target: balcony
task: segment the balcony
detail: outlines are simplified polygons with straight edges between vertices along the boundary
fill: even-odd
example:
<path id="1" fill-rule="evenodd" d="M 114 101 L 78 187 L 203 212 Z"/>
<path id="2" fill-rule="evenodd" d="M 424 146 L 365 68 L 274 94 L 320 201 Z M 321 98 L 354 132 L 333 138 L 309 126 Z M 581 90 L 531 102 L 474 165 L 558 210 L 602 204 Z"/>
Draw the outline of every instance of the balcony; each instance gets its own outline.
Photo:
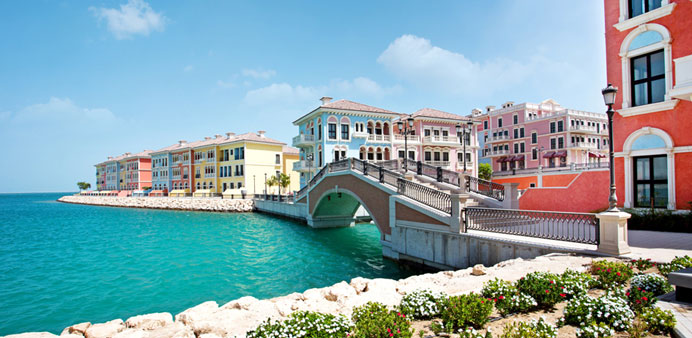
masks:
<path id="1" fill-rule="evenodd" d="M 569 129 L 569 130 L 573 132 L 593 133 L 597 133 L 601 132 L 598 130 L 596 126 L 578 125 L 571 126 L 570 124 Z"/>
<path id="2" fill-rule="evenodd" d="M 450 162 L 448 161 L 424 161 L 425 164 L 436 167 L 448 167 L 450 166 Z"/>
<path id="3" fill-rule="evenodd" d="M 396 134 L 394 136 L 394 142 L 403 144 L 405 140 L 409 143 L 420 143 L 420 136 L 418 135 L 408 135 L 404 138 L 404 135 Z"/>
<path id="4" fill-rule="evenodd" d="M 373 142 L 390 142 L 391 140 L 391 135 L 375 134 L 372 134 L 368 135 L 368 141 Z"/>
<path id="5" fill-rule="evenodd" d="M 673 98 L 692 101 L 692 55 L 689 55 L 674 59 L 675 65 L 675 78 L 676 84 L 670 92 L 670 96 Z"/>
<path id="6" fill-rule="evenodd" d="M 460 141 L 458 137 L 454 136 L 441 136 L 437 135 L 439 136 L 427 136 L 423 137 L 423 143 L 426 144 L 430 144 L 451 145 L 460 145 Z"/>
<path id="7" fill-rule="evenodd" d="M 369 134 L 365 131 L 354 131 L 352 135 L 353 138 L 367 138 Z"/>
<path id="8" fill-rule="evenodd" d="M 575 142 L 569 144 L 569 148 L 592 149 L 599 149 L 597 143 L 581 142 Z"/>
<path id="9" fill-rule="evenodd" d="M 510 154 L 510 150 L 506 150 L 502 149 L 504 150 L 489 151 L 485 156 L 487 157 L 502 156 Z"/>
<path id="10" fill-rule="evenodd" d="M 315 140 L 315 139 L 314 135 L 306 134 L 300 134 L 302 135 L 295 136 L 292 141 L 293 146 L 296 147 L 308 147 L 313 145 Z"/>
<path id="11" fill-rule="evenodd" d="M 500 134 L 498 135 L 488 137 L 488 143 L 503 141 L 507 141 L 511 139 L 509 135 Z"/>
<path id="12" fill-rule="evenodd" d="M 310 161 L 305 160 L 301 160 L 293 163 L 293 171 L 302 172 L 306 172 L 310 171 L 311 165 Z"/>

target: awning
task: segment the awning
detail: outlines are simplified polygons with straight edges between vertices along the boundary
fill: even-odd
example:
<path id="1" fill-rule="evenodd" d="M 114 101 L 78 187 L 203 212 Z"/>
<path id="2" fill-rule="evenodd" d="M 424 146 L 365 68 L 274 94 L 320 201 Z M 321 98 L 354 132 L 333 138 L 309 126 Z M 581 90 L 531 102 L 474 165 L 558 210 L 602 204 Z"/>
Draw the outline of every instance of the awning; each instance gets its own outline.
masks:
<path id="1" fill-rule="evenodd" d="M 552 158 L 555 154 L 555 152 L 551 151 L 548 152 L 543 155 L 544 158 Z"/>
<path id="2" fill-rule="evenodd" d="M 503 157 L 499 159 L 498 162 L 500 163 L 509 161 L 509 158 L 507 157 Z"/>
<path id="3" fill-rule="evenodd" d="M 518 155 L 514 156 L 513 161 L 523 161 L 525 156 L 526 155 L 521 154 L 523 155 Z"/>
<path id="4" fill-rule="evenodd" d="M 567 155 L 567 151 L 557 151 L 559 152 L 554 152 L 556 153 L 552 156 L 555 157 L 566 157 Z"/>

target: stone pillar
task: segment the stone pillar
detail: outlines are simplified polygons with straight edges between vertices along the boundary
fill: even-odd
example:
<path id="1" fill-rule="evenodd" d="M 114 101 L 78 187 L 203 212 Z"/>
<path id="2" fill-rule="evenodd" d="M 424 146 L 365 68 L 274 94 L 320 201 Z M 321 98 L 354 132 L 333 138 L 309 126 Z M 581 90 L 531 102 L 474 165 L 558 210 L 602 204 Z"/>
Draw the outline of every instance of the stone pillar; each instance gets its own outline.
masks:
<path id="1" fill-rule="evenodd" d="M 505 183 L 503 184 L 505 192 L 504 200 L 502 202 L 502 207 L 505 209 L 519 209 L 519 200 L 518 187 L 519 183 Z"/>
<path id="2" fill-rule="evenodd" d="M 620 211 L 606 211 L 595 215 L 600 221 L 599 238 L 600 238 L 597 251 L 605 254 L 618 256 L 619 255 L 630 253 L 631 251 L 628 245 L 627 220 L 632 216 L 630 214 Z"/>
<path id="3" fill-rule="evenodd" d="M 461 223 L 462 225 L 461 216 L 461 202 L 465 203 L 469 195 L 462 195 L 454 193 L 450 194 L 451 198 L 451 214 L 450 231 L 453 233 L 461 233 Z"/>

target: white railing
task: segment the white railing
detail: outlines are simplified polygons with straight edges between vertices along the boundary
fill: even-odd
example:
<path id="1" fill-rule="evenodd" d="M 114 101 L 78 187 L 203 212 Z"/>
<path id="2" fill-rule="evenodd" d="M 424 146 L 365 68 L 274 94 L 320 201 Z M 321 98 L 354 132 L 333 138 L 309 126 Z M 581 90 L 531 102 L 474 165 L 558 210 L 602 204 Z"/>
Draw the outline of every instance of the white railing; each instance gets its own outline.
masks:
<path id="1" fill-rule="evenodd" d="M 293 163 L 293 171 L 298 171 L 309 170 L 311 166 L 311 164 L 309 161 L 305 160 L 301 160 Z"/>
<path id="2" fill-rule="evenodd" d="M 302 144 L 313 143 L 315 139 L 314 135 L 306 134 L 300 134 L 302 135 L 295 136 L 292 141 L 294 146 Z"/>
<path id="3" fill-rule="evenodd" d="M 574 148 L 581 148 L 598 149 L 598 145 L 597 143 L 581 142 L 573 142 L 575 143 L 570 143 L 569 147 Z"/>
<path id="4" fill-rule="evenodd" d="M 489 136 L 488 140 L 490 141 L 488 142 L 494 142 L 498 141 L 509 140 L 510 138 L 510 136 L 509 135 L 499 134 L 500 135 L 493 136 Z"/>
<path id="5" fill-rule="evenodd" d="M 387 135 L 379 134 L 381 135 L 374 134 L 370 134 L 368 137 L 368 141 L 381 142 L 390 142 L 391 140 L 391 135 Z"/>
<path id="6" fill-rule="evenodd" d="M 420 142 L 420 136 L 418 135 L 408 135 L 405 137 L 408 142 Z M 394 136 L 394 140 L 398 142 L 404 142 L 404 135 L 396 134 Z"/>
<path id="7" fill-rule="evenodd" d="M 593 132 L 597 132 L 597 128 L 595 126 L 581 125 L 573 125 L 575 126 L 570 125 L 569 129 L 572 131 L 580 131 Z"/>
<path id="8" fill-rule="evenodd" d="M 454 136 L 426 136 L 422 139 L 424 143 L 449 143 L 458 144 L 460 141 L 458 137 Z"/>
<path id="9" fill-rule="evenodd" d="M 424 161 L 424 163 L 432 166 L 439 167 L 447 167 L 451 164 L 450 163 L 449 161 Z"/>
<path id="10" fill-rule="evenodd" d="M 496 151 L 490 151 L 485 155 L 488 156 L 495 156 L 511 154 L 509 150 L 498 150 Z"/>

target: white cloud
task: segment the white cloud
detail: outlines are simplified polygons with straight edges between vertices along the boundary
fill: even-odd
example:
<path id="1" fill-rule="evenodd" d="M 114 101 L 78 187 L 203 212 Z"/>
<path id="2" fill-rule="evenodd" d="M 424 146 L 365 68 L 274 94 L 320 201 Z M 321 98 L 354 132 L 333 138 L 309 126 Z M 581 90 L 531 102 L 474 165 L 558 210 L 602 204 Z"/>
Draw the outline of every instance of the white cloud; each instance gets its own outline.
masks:
<path id="1" fill-rule="evenodd" d="M 184 73 L 185 72 L 190 72 L 194 70 L 194 66 L 192 65 L 188 65 L 183 68 Z"/>
<path id="2" fill-rule="evenodd" d="M 116 39 L 126 39 L 138 34 L 148 36 L 151 31 L 163 31 L 167 18 L 160 13 L 155 12 L 150 5 L 142 0 L 129 0 L 127 4 L 120 5 L 120 9 L 102 7 L 100 8 L 90 7 L 90 10 L 100 19 L 105 19 L 107 22 L 108 30 L 112 32 Z"/>
<path id="3" fill-rule="evenodd" d="M 18 111 L 13 118 L 13 122 L 27 122 L 44 124 L 48 124 L 56 122 L 68 122 L 78 124 L 87 124 L 95 122 L 102 123 L 112 122 L 116 119 L 114 114 L 109 110 L 105 108 L 86 108 L 80 107 L 75 104 L 68 98 L 63 99 L 59 98 L 51 97 L 47 103 L 41 103 L 28 106 Z"/>
<path id="4" fill-rule="evenodd" d="M 575 73 L 575 69 L 566 64 L 553 61 L 539 54 L 533 54 L 526 60 L 515 60 L 504 58 L 497 58 L 481 62 L 475 62 L 460 54 L 431 45 L 430 40 L 412 35 L 403 35 L 390 44 L 386 50 L 376 60 L 397 76 L 420 87 L 438 90 L 453 94 L 467 94 L 471 95 L 486 94 L 507 88 L 511 88 L 532 79 L 549 77 L 557 79 L 564 78 L 565 73 Z"/>
<path id="5" fill-rule="evenodd" d="M 242 75 L 246 77 L 250 77 L 256 79 L 268 79 L 276 75 L 276 71 L 270 69 L 266 70 L 261 68 L 257 69 L 243 69 L 241 72 Z"/>

